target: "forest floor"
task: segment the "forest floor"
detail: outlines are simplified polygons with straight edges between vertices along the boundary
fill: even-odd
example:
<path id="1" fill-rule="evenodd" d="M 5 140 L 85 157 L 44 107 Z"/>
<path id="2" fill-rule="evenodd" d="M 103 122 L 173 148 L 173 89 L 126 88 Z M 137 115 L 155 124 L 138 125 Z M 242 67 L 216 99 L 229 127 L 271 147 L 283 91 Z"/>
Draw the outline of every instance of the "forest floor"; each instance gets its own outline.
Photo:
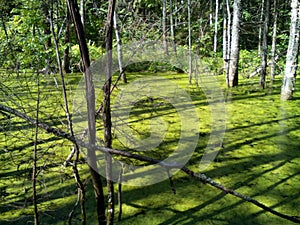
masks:
<path id="1" fill-rule="evenodd" d="M 200 121 L 198 144 L 186 166 L 197 172 L 201 172 L 227 187 L 249 196 L 282 213 L 300 217 L 300 87 L 298 83 L 293 101 L 280 102 L 281 77 L 277 77 L 275 83 L 264 90 L 259 89 L 257 78 L 247 79 L 241 78 L 239 87 L 226 90 L 224 76 L 215 77 L 223 91 L 226 110 L 226 115 L 219 115 L 226 118 L 226 130 L 221 149 L 215 160 L 203 171 L 199 171 L 199 163 L 209 139 L 212 124 L 210 104 L 201 88 L 194 84 L 188 85 L 187 74 L 173 73 L 150 74 L 144 73 L 130 73 L 128 76 L 129 82 L 152 75 L 164 77 L 177 83 L 191 98 L 191 104 L 195 107 Z M 123 208 L 122 221 L 115 223 L 123 225 L 145 224 L 149 225 L 186 224 L 293 224 L 293 223 L 273 215 L 245 201 L 223 193 L 216 189 L 191 178 L 179 171 L 172 177 L 177 194 L 173 193 L 168 180 L 146 186 L 133 186 L 123 185 Z M 33 224 L 33 213 L 31 179 L 33 147 L 34 143 L 34 128 L 20 119 L 0 113 L 0 225 L 19 224 Z M 71 168 L 62 166 L 72 146 L 69 142 L 40 131 L 38 142 L 38 206 L 40 214 L 41 224 L 67 224 L 69 214 L 77 200 L 76 189 Z M 135 130 L 133 134 L 145 138 L 149 137 L 149 123 L 152 118 L 161 118 L 167 125 L 167 131 L 163 143 L 146 154 L 162 160 L 174 151 L 180 138 L 180 117 L 171 103 L 158 98 L 150 101 L 146 99 L 134 102 L 129 118 L 131 127 Z M 9 74 L 1 76 L 0 81 L 1 104 L 8 105 L 32 116 L 35 116 L 37 95 L 36 78 L 28 75 Z M 40 117 L 43 122 L 67 130 L 61 88 L 56 86 L 53 78 L 49 79 L 40 77 Z M 82 157 L 78 170 L 85 181 L 87 192 L 87 214 L 88 224 L 96 224 L 96 218 L 93 189 L 87 167 Z M 71 100 L 80 78 L 79 74 L 67 75 L 68 94 Z M 73 224 L 80 224 L 80 211 L 78 206 L 73 219 Z M 115 140 L 113 148 L 124 149 L 124 143 Z M 114 97 L 127 86 L 123 84 L 115 90 Z"/>

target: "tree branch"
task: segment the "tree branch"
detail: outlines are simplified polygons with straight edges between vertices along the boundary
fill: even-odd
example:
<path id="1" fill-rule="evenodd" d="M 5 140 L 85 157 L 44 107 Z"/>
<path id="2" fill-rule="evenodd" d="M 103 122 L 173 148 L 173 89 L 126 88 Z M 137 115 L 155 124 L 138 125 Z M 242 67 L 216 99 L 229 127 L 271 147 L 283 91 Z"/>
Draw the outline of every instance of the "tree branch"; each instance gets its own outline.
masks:
<path id="1" fill-rule="evenodd" d="M 39 122 L 37 125 L 44 130 L 57 136 L 68 140 L 74 143 L 76 143 L 85 148 L 91 148 L 102 152 L 134 159 L 141 161 L 147 162 L 153 164 L 158 164 L 163 167 L 167 169 L 179 169 L 188 175 L 200 181 L 205 184 L 209 184 L 209 185 L 218 189 L 227 194 L 229 194 L 244 200 L 253 204 L 262 209 L 275 215 L 285 219 L 296 223 L 300 223 L 300 216 L 292 216 L 281 213 L 248 196 L 242 194 L 232 189 L 227 188 L 220 184 L 216 182 L 212 179 L 204 174 L 200 173 L 196 173 L 183 165 L 174 163 L 166 163 L 162 161 L 149 157 L 127 152 L 109 148 L 100 146 L 91 146 L 88 144 L 81 141 L 77 140 L 69 134 L 59 129 L 50 126 L 44 123 Z M 36 125 L 36 121 L 32 118 L 12 108 L 0 104 L 0 111 L 2 111 L 16 116 L 25 120 L 33 125 Z"/>

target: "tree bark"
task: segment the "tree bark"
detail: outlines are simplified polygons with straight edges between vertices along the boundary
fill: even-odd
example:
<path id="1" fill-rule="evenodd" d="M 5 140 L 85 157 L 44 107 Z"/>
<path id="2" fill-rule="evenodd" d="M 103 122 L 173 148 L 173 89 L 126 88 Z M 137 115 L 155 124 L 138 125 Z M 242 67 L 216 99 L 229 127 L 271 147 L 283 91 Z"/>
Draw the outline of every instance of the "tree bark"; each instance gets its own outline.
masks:
<path id="1" fill-rule="evenodd" d="M 228 87 L 233 87 L 238 85 L 238 73 L 239 53 L 239 46 L 240 32 L 241 12 L 241 0 L 234 0 L 233 11 L 233 22 L 232 27 L 231 42 L 230 61 L 228 82 Z"/>
<path id="2" fill-rule="evenodd" d="M 110 96 L 111 83 L 112 71 L 111 64 L 112 66 L 112 52 L 113 30 L 113 22 L 116 0 L 109 0 L 109 5 L 107 18 L 106 39 L 106 80 L 103 88 L 104 92 L 103 97 L 103 113 L 104 139 L 104 143 L 105 147 L 111 148 L 112 144 L 112 135 L 111 130 L 112 124 L 111 119 Z M 106 177 L 107 181 L 108 197 L 107 202 L 108 200 L 107 223 L 109 225 L 113 224 L 115 208 L 114 195 L 114 185 L 112 179 L 112 157 L 110 153 L 106 153 Z"/>
<path id="3" fill-rule="evenodd" d="M 258 37 L 258 55 L 262 54 L 261 53 L 262 45 L 262 39 L 263 27 L 264 21 L 263 21 L 265 10 L 265 0 L 262 0 L 261 3 L 260 18 L 259 28 Z"/>
<path id="4" fill-rule="evenodd" d="M 173 13 L 173 0 L 171 0 L 169 1 L 170 7 L 170 29 L 171 41 L 173 46 L 173 50 L 176 54 L 177 48 L 176 50 L 175 34 L 174 24 Z"/>
<path id="5" fill-rule="evenodd" d="M 64 73 L 69 73 L 71 72 L 70 65 L 70 47 L 71 41 L 70 24 L 70 16 L 69 11 L 67 11 L 66 20 L 66 27 L 64 41 L 64 45 L 66 46 L 64 50 L 63 57 L 62 65 Z"/>
<path id="6" fill-rule="evenodd" d="M 218 37 L 218 22 L 219 6 L 219 0 L 215 0 L 216 3 L 215 8 L 215 15 L 214 30 L 214 40 L 213 47 L 214 55 L 216 56 L 217 51 Z"/>
<path id="7" fill-rule="evenodd" d="M 117 44 L 118 59 L 120 75 L 123 82 L 123 83 L 127 83 L 127 80 L 125 72 L 123 66 L 123 57 L 122 44 L 122 40 L 120 36 L 120 32 L 117 19 L 117 15 L 115 11 L 114 16 L 114 25 L 115 33 Z"/>
<path id="8" fill-rule="evenodd" d="M 231 13 L 230 11 L 229 0 L 223 0 L 223 63 L 224 63 L 223 67 L 225 72 L 227 85 L 229 84 L 229 67 L 230 49 L 230 41 L 231 19 Z"/>
<path id="9" fill-rule="evenodd" d="M 33 198 L 34 217 L 34 225 L 38 225 L 39 224 L 38 205 L 38 200 L 36 187 L 37 175 L 37 159 L 38 161 L 37 153 L 38 137 L 39 129 L 38 125 L 39 121 L 39 117 L 40 99 L 40 91 L 39 78 L 39 74 L 37 74 L 38 88 L 38 94 L 36 106 L 36 121 L 35 130 L 34 145 L 33 158 L 32 177 Z"/>
<path id="10" fill-rule="evenodd" d="M 189 84 L 192 84 L 192 39 L 191 34 L 192 36 L 191 25 L 191 0 L 188 0 L 188 43 L 189 59 Z"/>
<path id="11" fill-rule="evenodd" d="M 94 86 L 91 73 L 89 70 L 90 62 L 88 49 L 86 41 L 84 29 L 82 24 L 78 7 L 77 1 L 73 0 L 67 0 L 69 11 L 75 27 L 76 35 L 79 45 L 83 66 L 86 83 L 86 91 L 88 114 L 88 122 L 89 142 L 90 146 L 95 146 L 96 140 L 95 112 L 95 97 Z M 94 188 L 97 208 L 98 224 L 102 225 L 106 224 L 105 207 L 103 188 L 101 178 L 99 173 L 97 169 L 95 149 L 89 146 L 88 151 L 88 162 Z"/>
<path id="12" fill-rule="evenodd" d="M 300 21 L 299 4 L 298 0 L 292 0 L 291 5 L 291 16 L 290 33 L 288 49 L 286 59 L 285 72 L 283 80 L 283 82 L 281 90 L 281 99 L 284 100 L 289 100 L 293 98 L 293 94 L 295 86 L 296 74 L 298 66 L 298 62 L 299 40 L 299 34 L 300 34 L 299 30 Z"/>
<path id="13" fill-rule="evenodd" d="M 261 69 L 260 81 L 260 85 L 263 90 L 265 88 L 267 68 L 267 63 L 268 47 L 268 43 L 267 41 L 268 37 L 269 25 L 270 7 L 270 0 L 265 0 L 265 10 L 264 17 L 265 15 L 264 24 L 263 34 L 262 45 L 262 50 L 261 65 L 262 71 Z"/>
<path id="14" fill-rule="evenodd" d="M 166 16 L 167 12 L 166 7 L 167 3 L 166 0 L 162 0 L 162 22 L 163 38 L 163 46 L 166 57 L 169 53 L 168 52 L 167 33 L 167 18 Z"/>
<path id="15" fill-rule="evenodd" d="M 276 49 L 277 33 L 277 29 L 278 15 L 277 4 L 277 0 L 274 0 L 273 7 L 273 14 L 274 18 L 273 27 L 272 42 L 271 55 L 271 59 L 270 76 L 270 80 L 273 85 L 274 79 L 275 81 L 275 77 L 276 59 Z"/>

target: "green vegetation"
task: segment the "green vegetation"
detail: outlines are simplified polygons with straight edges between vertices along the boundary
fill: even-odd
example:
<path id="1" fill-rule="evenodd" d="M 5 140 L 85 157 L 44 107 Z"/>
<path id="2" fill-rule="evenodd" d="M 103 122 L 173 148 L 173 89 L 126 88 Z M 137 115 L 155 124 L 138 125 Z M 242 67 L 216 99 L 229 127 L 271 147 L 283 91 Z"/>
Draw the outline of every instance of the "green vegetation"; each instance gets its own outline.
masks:
<path id="1" fill-rule="evenodd" d="M 238 88 L 226 89 L 224 76 L 216 77 L 223 89 L 226 101 L 227 128 L 222 148 L 216 160 L 203 172 L 225 186 L 250 196 L 279 211 L 291 215 L 299 215 L 300 198 L 299 193 L 300 181 L 299 177 L 300 159 L 299 147 L 300 139 L 299 127 L 300 125 L 299 92 L 295 93 L 293 101 L 281 102 L 279 98 L 281 78 L 278 77 L 273 86 L 263 90 L 259 89 L 257 79 L 242 79 Z M 145 187 L 123 186 L 123 214 L 121 224 L 267 224 L 292 224 L 232 196 L 226 195 L 213 188 L 194 180 L 179 172 L 173 178 L 177 194 L 173 194 L 168 181 Z M 33 221 L 33 214 L 31 181 L 34 128 L 23 121 L 10 115 L 0 113 L 0 224 L 27 224 Z M 69 153 L 72 144 L 40 130 L 38 142 L 38 181 L 37 188 L 41 224 L 67 224 L 68 216 L 77 199 L 76 188 L 71 168 L 62 165 Z M 149 154 L 155 158 L 165 158 L 166 150 L 171 151 L 176 147 L 180 126 L 175 126 L 180 122 L 175 110 L 169 103 L 159 99 L 150 100 L 142 99 L 134 104 L 130 118 L 131 126 L 141 133 L 144 139 L 149 133 L 146 127 L 151 117 L 160 117 L 167 121 L 168 131 L 163 144 Z M 30 73 L 10 74 L 2 73 L 0 82 L 1 104 L 9 105 L 29 115 L 34 115 L 37 97 L 37 76 Z M 210 109 L 202 90 L 195 85 L 188 85 L 187 75 L 173 72 L 157 74 L 178 83 L 191 97 L 199 115 L 200 122 L 198 146 L 187 166 L 196 172 L 210 133 Z M 53 126 L 67 130 L 60 87 L 55 86 L 54 78 L 49 75 L 40 75 L 39 80 L 41 87 L 41 120 Z M 79 170 L 87 188 L 87 210 L 88 224 L 96 224 L 93 190 L 87 166 L 82 157 L 79 162 Z M 66 81 L 69 86 L 68 92 L 70 99 L 80 79 L 81 74 L 71 74 L 66 76 Z M 129 82 L 151 74 L 145 72 L 127 74 Z M 74 224 L 80 224 L 80 213 L 78 208 L 75 213 Z M 114 147 L 122 150 L 122 145 L 115 140 Z"/>

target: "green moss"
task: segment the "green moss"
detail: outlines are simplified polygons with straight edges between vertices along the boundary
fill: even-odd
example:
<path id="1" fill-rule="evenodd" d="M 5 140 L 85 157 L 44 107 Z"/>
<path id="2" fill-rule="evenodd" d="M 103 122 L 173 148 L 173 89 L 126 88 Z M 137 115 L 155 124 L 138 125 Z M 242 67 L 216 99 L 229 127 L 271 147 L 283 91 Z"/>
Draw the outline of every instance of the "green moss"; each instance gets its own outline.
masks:
<path id="1" fill-rule="evenodd" d="M 273 86 L 265 90 L 258 89 L 258 79 L 253 80 L 242 79 L 239 87 L 227 90 L 224 77 L 216 77 L 224 93 L 226 101 L 226 132 L 221 151 L 216 159 L 204 172 L 209 176 L 228 187 L 250 196 L 279 211 L 291 215 L 299 215 L 300 198 L 299 193 L 300 180 L 299 175 L 300 162 L 299 158 L 300 126 L 299 92 L 295 91 L 295 100 L 283 103 L 280 100 L 280 77 Z M 179 171 L 173 178 L 177 194 L 173 194 L 168 181 L 144 187 L 123 186 L 123 218 L 120 224 L 292 224 L 230 195 L 225 195 L 217 190 L 194 180 Z M 34 129 L 16 117 L 9 119 L 0 113 L 0 224 L 25 224 L 33 219 L 32 208 L 31 173 Z M 42 224 L 67 224 L 68 215 L 76 201 L 76 187 L 71 169 L 61 166 L 70 151 L 71 144 L 40 131 L 38 150 L 39 162 L 38 189 L 39 207 Z M 180 136 L 180 118 L 171 103 L 156 97 L 150 101 L 146 98 L 142 98 L 133 105 L 129 119 L 130 126 L 137 132 L 133 134 L 141 140 L 150 136 L 149 124 L 152 118 L 162 118 L 167 128 L 163 143 L 151 151 L 137 153 L 163 159 L 175 150 Z M 188 85 L 187 74 L 160 73 L 157 75 L 165 77 L 175 82 L 191 96 L 192 102 L 196 107 L 200 122 L 198 144 L 187 167 L 199 172 L 199 164 L 208 140 L 212 124 L 209 104 L 202 90 L 195 85 Z M 35 83 L 37 78 L 29 74 L 17 76 L 11 73 L 10 77 L 1 76 L 1 102 L 22 110 L 34 117 L 37 95 Z M 61 90 L 54 85 L 53 77 L 48 78 L 43 76 L 41 80 L 42 87 L 41 104 L 41 120 L 49 123 L 54 126 L 67 130 L 67 125 L 65 120 Z M 86 164 L 79 164 L 80 174 L 87 182 L 87 212 L 88 224 L 96 224 L 96 217 L 93 190 Z M 76 87 L 81 75 L 75 74 L 66 77 L 69 87 L 68 95 L 72 99 L 72 92 Z M 128 82 L 150 75 L 147 73 L 128 73 Z M 76 209 L 73 224 L 80 224 L 80 210 Z M 114 147 L 118 149 L 126 149 L 120 141 L 114 139 Z M 99 138 L 102 134 L 102 129 L 99 125 Z M 121 89 L 116 89 L 115 96 Z M 127 87 L 120 83 L 120 87 Z"/>

